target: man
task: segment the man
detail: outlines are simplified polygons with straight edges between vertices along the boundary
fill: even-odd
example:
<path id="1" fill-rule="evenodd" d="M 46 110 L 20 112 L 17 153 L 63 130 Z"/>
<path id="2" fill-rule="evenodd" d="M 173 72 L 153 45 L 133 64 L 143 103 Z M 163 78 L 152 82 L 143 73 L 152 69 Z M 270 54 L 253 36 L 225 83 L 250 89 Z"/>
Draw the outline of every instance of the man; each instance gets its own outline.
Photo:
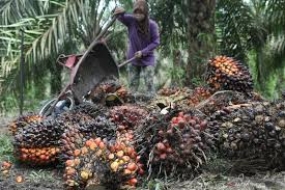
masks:
<path id="1" fill-rule="evenodd" d="M 147 2 L 144 0 L 138 0 L 134 2 L 133 10 L 133 14 L 127 14 L 123 8 L 119 7 L 115 8 L 114 14 L 120 22 L 124 24 L 128 29 L 129 46 L 127 56 L 128 59 L 135 57 L 137 58 L 129 65 L 129 70 L 130 90 L 133 92 L 137 92 L 139 85 L 140 75 L 143 71 L 144 80 L 147 88 L 147 95 L 151 97 L 155 95 L 155 91 L 153 82 L 154 74 L 154 70 L 156 62 L 154 51 L 156 49 L 160 42 L 158 27 L 157 23 L 153 20 L 149 18 L 149 10 Z"/>

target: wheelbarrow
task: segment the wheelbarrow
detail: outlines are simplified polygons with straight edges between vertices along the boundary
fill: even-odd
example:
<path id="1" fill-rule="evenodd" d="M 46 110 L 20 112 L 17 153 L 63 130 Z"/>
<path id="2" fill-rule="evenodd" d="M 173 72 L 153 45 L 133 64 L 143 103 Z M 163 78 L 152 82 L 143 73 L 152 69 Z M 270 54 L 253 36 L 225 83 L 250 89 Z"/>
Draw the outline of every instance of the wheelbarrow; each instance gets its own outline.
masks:
<path id="1" fill-rule="evenodd" d="M 57 62 L 66 68 L 70 69 L 70 76 L 69 81 L 65 87 L 63 88 L 58 96 L 50 101 L 41 108 L 39 114 L 44 116 L 51 115 L 52 112 L 57 112 L 57 110 L 62 110 L 71 109 L 74 105 L 79 104 L 83 102 L 83 97 L 95 86 L 102 81 L 105 77 L 114 77 L 119 78 L 119 68 L 120 68 L 129 63 L 135 59 L 134 57 L 120 64 L 116 63 L 106 44 L 100 41 L 101 37 L 104 35 L 107 30 L 114 22 L 116 18 L 113 18 L 103 31 L 99 35 L 90 45 L 84 54 L 72 55 L 60 55 L 57 60 Z"/>

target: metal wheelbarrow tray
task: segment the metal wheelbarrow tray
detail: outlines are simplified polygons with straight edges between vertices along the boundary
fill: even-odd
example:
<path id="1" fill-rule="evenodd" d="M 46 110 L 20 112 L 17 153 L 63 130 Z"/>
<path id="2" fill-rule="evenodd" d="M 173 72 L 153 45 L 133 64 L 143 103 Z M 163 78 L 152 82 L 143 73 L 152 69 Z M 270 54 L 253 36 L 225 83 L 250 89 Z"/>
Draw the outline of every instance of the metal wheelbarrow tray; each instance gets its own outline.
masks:
<path id="1" fill-rule="evenodd" d="M 73 93 L 76 100 L 82 103 L 83 97 L 87 93 L 104 79 L 108 77 L 115 76 L 113 77 L 119 78 L 119 73 L 117 65 L 112 56 L 108 48 L 102 43 L 96 43 L 86 57 L 82 57 L 83 60 L 76 65 L 71 71 L 71 76 L 70 80 L 71 90 Z"/>
<path id="2" fill-rule="evenodd" d="M 87 50 L 84 55 L 76 55 L 63 57 L 59 58 L 59 62 L 63 62 L 63 65 L 71 70 L 70 77 L 69 81 L 66 87 L 63 89 L 58 97 L 58 100 L 65 94 L 67 90 L 71 90 L 75 100 L 82 104 L 83 98 L 87 93 L 104 79 L 111 76 L 119 78 L 119 74 L 118 67 L 111 54 L 107 46 L 104 43 L 98 42 L 91 46 L 88 52 Z"/>

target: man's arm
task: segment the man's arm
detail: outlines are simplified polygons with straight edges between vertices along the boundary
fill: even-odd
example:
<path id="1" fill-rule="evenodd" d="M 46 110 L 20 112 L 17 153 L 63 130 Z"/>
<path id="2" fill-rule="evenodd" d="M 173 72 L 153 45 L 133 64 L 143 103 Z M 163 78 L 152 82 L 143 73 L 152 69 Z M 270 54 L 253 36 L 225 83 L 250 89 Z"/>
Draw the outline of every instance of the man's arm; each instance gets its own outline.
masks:
<path id="1" fill-rule="evenodd" d="M 147 47 L 142 50 L 142 54 L 143 56 L 147 56 L 150 52 L 154 52 L 153 51 L 160 43 L 160 38 L 158 28 L 158 26 L 154 21 L 153 24 L 150 25 L 150 36 L 151 42 Z"/>

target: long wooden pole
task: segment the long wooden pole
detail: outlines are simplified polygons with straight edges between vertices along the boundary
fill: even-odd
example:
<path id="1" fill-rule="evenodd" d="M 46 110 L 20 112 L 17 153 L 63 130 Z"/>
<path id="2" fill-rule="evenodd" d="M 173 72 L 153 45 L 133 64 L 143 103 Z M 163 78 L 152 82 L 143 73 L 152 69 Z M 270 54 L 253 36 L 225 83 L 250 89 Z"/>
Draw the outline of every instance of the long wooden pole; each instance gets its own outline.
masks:
<path id="1" fill-rule="evenodd" d="M 23 112 L 24 102 L 24 30 L 22 29 L 20 29 L 21 33 L 21 51 L 20 68 L 20 114 L 21 116 Z"/>

